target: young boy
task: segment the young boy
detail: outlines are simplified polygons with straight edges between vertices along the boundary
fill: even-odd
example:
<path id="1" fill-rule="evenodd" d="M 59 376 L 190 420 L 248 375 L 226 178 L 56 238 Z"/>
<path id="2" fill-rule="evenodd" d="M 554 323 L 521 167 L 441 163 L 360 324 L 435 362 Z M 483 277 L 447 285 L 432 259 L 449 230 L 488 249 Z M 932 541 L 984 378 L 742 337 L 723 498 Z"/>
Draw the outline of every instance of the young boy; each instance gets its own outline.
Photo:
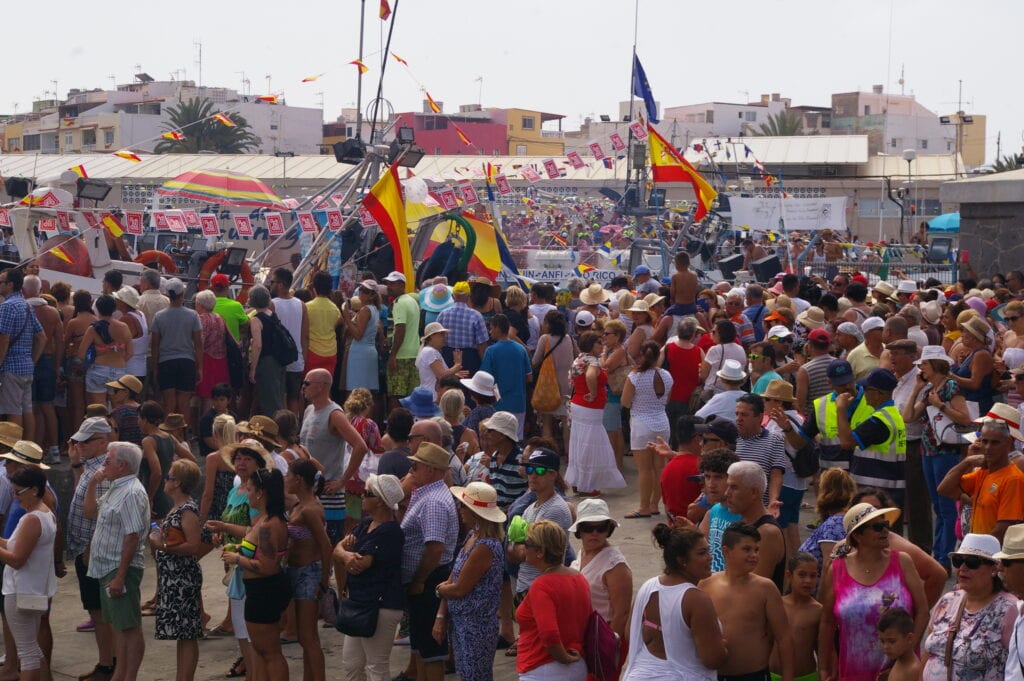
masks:
<path id="1" fill-rule="evenodd" d="M 741 642 L 731 648 L 728 661 L 718 669 L 718 681 L 770 681 L 769 666 L 773 645 L 778 647 L 782 681 L 794 681 L 794 646 L 785 607 L 778 590 L 772 581 L 753 573 L 757 566 L 760 535 L 756 528 L 748 524 L 734 523 L 725 530 L 722 537 L 722 550 L 725 561 L 725 570 L 701 581 L 699 585 L 711 598 L 723 627 L 725 641 Z"/>
<path id="2" fill-rule="evenodd" d="M 814 556 L 806 552 L 799 551 L 791 558 L 787 566 L 786 578 L 790 586 L 790 592 L 782 599 L 792 632 L 795 658 L 795 681 L 817 681 L 818 677 L 816 658 L 819 625 L 823 606 L 813 597 L 817 586 L 819 574 L 817 561 Z M 781 666 L 777 648 L 772 659 L 773 681 L 782 679 L 779 673 Z"/>
<path id="3" fill-rule="evenodd" d="M 698 529 L 708 538 L 712 553 L 712 572 L 724 571 L 725 565 L 721 550 L 721 537 L 726 528 L 740 519 L 739 515 L 730 512 L 724 505 L 724 498 L 729 466 L 739 460 L 736 454 L 728 449 L 721 448 L 704 453 L 697 466 L 703 477 L 703 495 L 687 510 L 687 518 L 699 525 Z"/>
<path id="4" fill-rule="evenodd" d="M 892 661 L 892 666 L 879 675 L 879 681 L 916 681 L 921 678 L 923 667 L 915 652 L 914 645 L 914 620 L 908 612 L 900 608 L 891 608 L 882 615 L 877 625 L 881 647 L 887 658 Z"/>
<path id="5" fill-rule="evenodd" d="M 211 400 L 210 409 L 203 414 L 199 423 L 199 450 L 201 458 L 214 451 L 216 443 L 213 437 L 213 421 L 217 415 L 228 413 L 235 393 L 228 383 L 221 383 L 214 386 L 211 392 Z"/>
<path id="6" fill-rule="evenodd" d="M 696 274 L 689 270 L 690 256 L 686 251 L 679 251 L 675 257 L 676 272 L 672 275 L 670 285 L 670 299 L 672 304 L 666 309 L 666 314 L 676 317 L 672 326 L 673 330 L 678 323 L 679 318 L 696 314 L 697 308 L 695 301 L 700 287 Z"/>

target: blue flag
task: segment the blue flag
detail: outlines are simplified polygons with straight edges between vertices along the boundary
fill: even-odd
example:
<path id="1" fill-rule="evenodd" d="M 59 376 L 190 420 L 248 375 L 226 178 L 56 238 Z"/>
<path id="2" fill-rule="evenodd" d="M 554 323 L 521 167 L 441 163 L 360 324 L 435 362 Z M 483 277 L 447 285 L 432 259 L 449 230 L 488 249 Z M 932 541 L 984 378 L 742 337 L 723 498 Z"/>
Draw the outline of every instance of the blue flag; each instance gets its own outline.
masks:
<path id="1" fill-rule="evenodd" d="M 644 101 L 648 119 L 650 123 L 655 124 L 659 122 L 657 114 L 657 106 L 644 70 L 638 58 L 634 53 L 632 94 L 643 99 Z"/>

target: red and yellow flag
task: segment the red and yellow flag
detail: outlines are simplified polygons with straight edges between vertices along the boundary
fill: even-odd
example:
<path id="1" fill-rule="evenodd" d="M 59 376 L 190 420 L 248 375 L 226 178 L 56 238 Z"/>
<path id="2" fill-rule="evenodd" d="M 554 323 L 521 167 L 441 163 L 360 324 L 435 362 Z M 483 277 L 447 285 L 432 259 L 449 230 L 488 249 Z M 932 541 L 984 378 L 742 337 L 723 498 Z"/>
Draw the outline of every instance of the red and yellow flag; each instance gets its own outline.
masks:
<path id="1" fill-rule="evenodd" d="M 441 108 L 435 101 L 431 96 L 430 93 L 424 90 L 430 109 L 435 113 L 441 113 Z"/>
<path id="2" fill-rule="evenodd" d="M 404 201 L 398 175 L 398 165 L 393 165 L 381 177 L 362 201 L 363 205 L 376 221 L 387 238 L 393 249 L 395 270 L 406 276 L 406 292 L 413 292 L 415 285 L 415 271 L 413 267 Z"/>
<path id="3" fill-rule="evenodd" d="M 466 134 L 462 130 L 461 128 L 453 123 L 453 127 L 459 139 L 465 144 L 471 146 L 473 144 Z"/>
<path id="4" fill-rule="evenodd" d="M 711 204 L 717 196 L 717 192 L 683 156 L 648 123 L 647 127 L 651 161 L 652 178 L 655 183 L 664 182 L 682 182 L 691 184 L 698 203 L 694 219 L 700 221 L 707 213 Z"/>
<path id="5" fill-rule="evenodd" d="M 74 261 L 63 247 L 59 246 L 51 248 L 50 252 L 55 256 L 69 264 L 74 264 Z"/>
<path id="6" fill-rule="evenodd" d="M 260 101 L 272 104 L 278 104 L 280 100 L 277 95 L 263 95 L 256 98 L 259 102 Z"/>
<path id="7" fill-rule="evenodd" d="M 301 82 L 304 83 L 313 82 L 319 79 L 324 73 L 314 75 L 303 78 Z"/>
<path id="8" fill-rule="evenodd" d="M 123 235 L 124 231 L 119 221 L 112 215 L 106 214 L 101 218 L 101 223 L 115 238 Z"/>
<path id="9" fill-rule="evenodd" d="M 380 0 L 379 13 L 379 18 L 382 20 L 386 20 L 391 16 L 392 10 L 390 4 L 388 0 Z"/>
<path id="10" fill-rule="evenodd" d="M 349 64 L 357 66 L 360 74 L 365 74 L 369 69 L 360 59 L 356 59 L 349 62 Z"/>
<path id="11" fill-rule="evenodd" d="M 403 65 L 408 67 L 408 62 L 404 59 L 399 56 L 395 53 L 391 51 L 391 56 L 397 61 Z"/>
<path id="12" fill-rule="evenodd" d="M 236 127 L 236 124 L 229 118 L 225 114 L 218 112 L 212 116 L 212 119 L 228 127 Z"/>
<path id="13" fill-rule="evenodd" d="M 177 141 L 183 140 L 186 136 L 182 133 L 177 131 L 170 131 L 162 134 L 161 137 L 168 140 Z"/>
<path id="14" fill-rule="evenodd" d="M 76 165 L 67 169 L 73 172 L 81 178 L 88 178 L 88 175 L 85 169 L 84 165 Z"/>
<path id="15" fill-rule="evenodd" d="M 141 158 L 137 155 L 129 150 L 125 149 L 122 149 L 115 152 L 114 151 L 114 155 L 126 160 L 137 163 L 141 162 Z"/>

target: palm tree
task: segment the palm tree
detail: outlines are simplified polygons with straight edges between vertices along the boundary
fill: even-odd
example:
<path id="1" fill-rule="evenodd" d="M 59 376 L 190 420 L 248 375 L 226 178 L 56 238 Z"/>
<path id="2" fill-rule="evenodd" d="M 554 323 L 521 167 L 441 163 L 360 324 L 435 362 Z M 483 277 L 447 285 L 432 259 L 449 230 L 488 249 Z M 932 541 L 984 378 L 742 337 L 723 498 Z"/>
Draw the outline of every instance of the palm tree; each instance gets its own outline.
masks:
<path id="1" fill-rule="evenodd" d="M 261 140 L 251 132 L 250 126 L 244 117 L 237 113 L 230 113 L 229 118 L 235 125 L 231 127 L 224 125 L 211 117 L 217 113 L 212 102 L 205 98 L 192 98 L 166 110 L 170 121 L 165 126 L 165 132 L 179 132 L 184 136 L 181 140 L 161 139 L 154 149 L 155 154 L 172 153 L 193 154 L 204 151 L 210 151 L 221 154 L 242 154 L 259 146 Z"/>
<path id="2" fill-rule="evenodd" d="M 993 165 L 994 171 L 997 173 L 1024 168 L 1024 154 L 1012 154 L 1010 155 L 1006 155 L 1001 158 L 997 159 Z"/>
<path id="3" fill-rule="evenodd" d="M 767 123 L 760 124 L 759 130 L 751 132 L 755 136 L 798 136 L 804 134 L 802 129 L 803 123 L 801 113 L 790 110 L 783 110 L 776 114 L 769 117 Z"/>

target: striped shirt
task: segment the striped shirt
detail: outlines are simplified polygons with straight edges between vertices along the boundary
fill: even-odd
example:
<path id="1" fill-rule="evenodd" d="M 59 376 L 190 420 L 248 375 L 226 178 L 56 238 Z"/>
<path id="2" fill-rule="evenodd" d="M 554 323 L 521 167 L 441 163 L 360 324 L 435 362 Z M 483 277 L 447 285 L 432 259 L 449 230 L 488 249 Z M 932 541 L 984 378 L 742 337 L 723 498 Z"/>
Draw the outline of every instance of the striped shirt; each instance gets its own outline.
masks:
<path id="1" fill-rule="evenodd" d="M 827 395 L 833 391 L 827 375 L 828 366 L 836 359 L 830 355 L 824 354 L 807 361 L 801 368 L 806 373 L 808 380 L 807 400 L 804 413 L 808 414 L 813 411 L 813 403 L 815 399 Z"/>
<path id="2" fill-rule="evenodd" d="M 480 466 L 480 455 L 474 455 L 468 463 L 467 481 L 484 481 L 495 488 L 499 507 L 505 508 L 528 491 L 528 481 L 521 476 L 519 471 L 520 465 L 519 459 L 521 451 L 515 444 L 503 462 L 499 464 L 496 451 L 492 456 L 488 467 Z"/>
<path id="3" fill-rule="evenodd" d="M 454 557 L 454 550 L 458 539 L 459 521 L 454 498 L 442 479 L 416 489 L 411 494 L 409 506 L 402 520 L 401 525 L 405 538 L 402 556 L 402 584 L 409 584 L 420 565 L 425 551 L 425 545 L 430 542 L 440 542 L 444 545 L 438 566 L 450 564 Z"/>
<path id="4" fill-rule="evenodd" d="M 453 306 L 441 312 L 436 320 L 445 328 L 449 330 L 447 345 L 455 349 L 475 348 L 479 345 L 488 341 L 489 336 L 485 322 L 481 313 L 469 307 L 463 302 L 456 302 Z"/>
<path id="5" fill-rule="evenodd" d="M 130 565 L 143 570 L 145 563 L 146 544 L 144 540 L 150 517 L 149 495 L 133 473 L 111 481 L 109 490 L 98 498 L 98 516 L 91 541 L 88 576 L 99 579 L 116 570 L 120 564 L 123 545 L 126 537 L 131 534 L 139 534 L 139 541 Z"/>
<path id="6" fill-rule="evenodd" d="M 736 443 L 736 454 L 742 461 L 752 461 L 756 463 L 764 470 L 767 480 L 770 480 L 772 471 L 778 469 L 784 473 L 786 469 L 787 457 L 785 451 L 785 442 L 781 434 L 772 432 L 763 428 L 759 434 L 750 438 L 740 436 Z M 766 505 L 769 501 L 767 487 L 763 499 Z"/>

